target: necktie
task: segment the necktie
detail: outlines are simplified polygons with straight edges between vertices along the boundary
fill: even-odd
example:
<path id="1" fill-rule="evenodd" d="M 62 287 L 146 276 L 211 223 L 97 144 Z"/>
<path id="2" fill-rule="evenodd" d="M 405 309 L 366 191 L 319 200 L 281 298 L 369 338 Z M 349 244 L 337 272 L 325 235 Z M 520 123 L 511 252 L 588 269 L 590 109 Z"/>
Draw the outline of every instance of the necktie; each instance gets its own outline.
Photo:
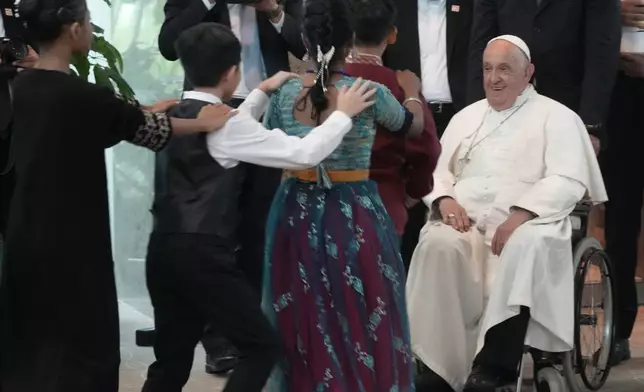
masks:
<path id="1" fill-rule="evenodd" d="M 262 54 L 259 42 L 259 32 L 257 27 L 256 10 L 251 7 L 243 6 L 241 10 L 240 25 L 240 38 L 242 46 L 242 70 L 245 82 L 247 88 L 251 91 L 259 85 L 265 77 L 265 73 Z"/>

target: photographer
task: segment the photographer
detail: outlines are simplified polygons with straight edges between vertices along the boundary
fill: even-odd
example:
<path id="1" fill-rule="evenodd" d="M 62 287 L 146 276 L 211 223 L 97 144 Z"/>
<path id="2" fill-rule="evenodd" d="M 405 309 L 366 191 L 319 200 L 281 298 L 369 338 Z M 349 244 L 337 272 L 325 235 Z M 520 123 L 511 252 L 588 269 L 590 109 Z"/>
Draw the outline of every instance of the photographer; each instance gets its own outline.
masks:
<path id="1" fill-rule="evenodd" d="M 9 147 L 10 135 L 9 128 L 11 121 L 11 105 L 9 87 L 9 82 L 20 69 L 33 67 L 38 58 L 37 52 L 28 44 L 27 32 L 22 23 L 18 18 L 14 8 L 14 0 L 0 0 L 0 174 L 5 172 L 9 162 Z M 13 172 L 9 171 L 0 176 L 0 234 L 4 235 L 10 199 L 13 188 Z"/>

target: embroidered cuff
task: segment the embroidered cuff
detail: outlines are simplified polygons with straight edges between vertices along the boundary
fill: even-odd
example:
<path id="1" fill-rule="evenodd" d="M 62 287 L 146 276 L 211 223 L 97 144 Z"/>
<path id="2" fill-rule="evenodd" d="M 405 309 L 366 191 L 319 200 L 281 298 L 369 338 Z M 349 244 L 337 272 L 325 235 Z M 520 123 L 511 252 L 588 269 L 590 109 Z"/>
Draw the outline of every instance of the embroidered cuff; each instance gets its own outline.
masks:
<path id="1" fill-rule="evenodd" d="M 162 150 L 169 141 L 172 134 L 172 127 L 169 117 L 163 113 L 155 113 L 143 111 L 145 122 L 138 128 L 132 141 L 132 143 L 149 149 L 156 152 Z"/>

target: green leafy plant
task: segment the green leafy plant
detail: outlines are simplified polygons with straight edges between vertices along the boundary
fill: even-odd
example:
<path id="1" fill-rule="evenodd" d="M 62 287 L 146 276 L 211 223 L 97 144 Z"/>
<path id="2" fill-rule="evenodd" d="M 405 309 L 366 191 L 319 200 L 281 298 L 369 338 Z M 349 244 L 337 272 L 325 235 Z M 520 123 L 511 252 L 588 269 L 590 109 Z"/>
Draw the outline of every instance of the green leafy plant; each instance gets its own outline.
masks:
<path id="1" fill-rule="evenodd" d="M 87 80 L 93 80 L 96 84 L 109 87 L 109 88 L 127 98 L 134 98 L 134 91 L 123 77 L 123 59 L 121 53 L 110 43 L 105 38 L 103 29 L 95 25 L 92 25 L 94 29 L 94 37 L 91 49 L 87 56 L 77 56 L 72 63 L 74 72 L 80 77 Z M 111 0 L 104 0 L 107 5 L 111 6 Z"/>

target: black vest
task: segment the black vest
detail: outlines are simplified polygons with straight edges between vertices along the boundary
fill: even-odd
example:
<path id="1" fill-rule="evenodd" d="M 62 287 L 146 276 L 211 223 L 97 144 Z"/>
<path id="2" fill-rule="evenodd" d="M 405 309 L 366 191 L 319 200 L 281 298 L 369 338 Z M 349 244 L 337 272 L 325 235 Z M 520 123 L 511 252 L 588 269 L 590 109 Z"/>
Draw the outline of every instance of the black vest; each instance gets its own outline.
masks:
<path id="1" fill-rule="evenodd" d="M 155 174 L 155 197 L 152 211 L 154 218 L 154 232 L 163 233 L 181 233 L 214 235 L 227 246 L 235 247 L 237 243 L 236 234 L 240 216 L 238 204 L 245 172 L 243 164 L 230 169 L 223 168 L 208 152 L 205 133 L 183 136 L 176 136 L 172 138 L 166 148 L 157 154 Z M 200 110 L 209 103 L 187 99 L 182 101 L 170 111 L 169 116 L 181 118 L 196 118 Z"/>

